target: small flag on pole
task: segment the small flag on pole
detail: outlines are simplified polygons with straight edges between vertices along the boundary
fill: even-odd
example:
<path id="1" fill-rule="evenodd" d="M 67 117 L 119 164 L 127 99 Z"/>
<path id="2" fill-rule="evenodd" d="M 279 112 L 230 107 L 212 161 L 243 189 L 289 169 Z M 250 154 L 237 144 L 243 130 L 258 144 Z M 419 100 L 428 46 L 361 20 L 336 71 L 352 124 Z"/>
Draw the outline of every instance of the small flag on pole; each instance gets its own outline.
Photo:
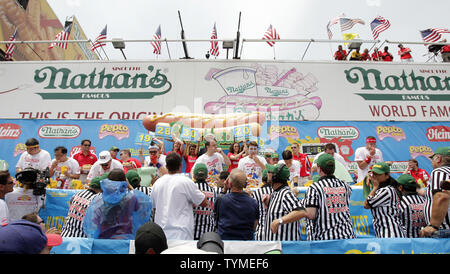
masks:
<path id="1" fill-rule="evenodd" d="M 442 38 L 441 34 L 444 33 L 450 33 L 450 30 L 448 29 L 434 28 L 430 28 L 432 29 L 428 29 L 421 31 L 420 32 L 424 41 L 427 42 L 435 42 Z"/>
<path id="2" fill-rule="evenodd" d="M 338 23 L 340 19 L 341 18 L 345 16 L 345 15 L 343 12 L 342 14 L 332 20 L 329 21 L 327 25 L 327 31 L 329 39 L 331 40 L 333 36 L 333 34 L 330 28 L 332 26 Z"/>
<path id="3" fill-rule="evenodd" d="M 160 55 L 161 53 L 161 42 L 159 41 L 152 41 L 151 44 L 153 47 L 154 48 L 153 53 Z M 160 40 L 161 38 L 161 26 L 159 25 L 153 37 L 154 40 Z"/>
<path id="4" fill-rule="evenodd" d="M 55 41 L 67 41 L 70 35 L 71 27 L 72 27 L 72 23 L 70 23 L 59 33 L 55 36 Z M 67 49 L 67 43 L 65 42 L 52 42 L 49 47 L 50 49 L 54 47 L 55 45 L 64 49 Z"/>
<path id="5" fill-rule="evenodd" d="M 210 54 L 217 57 L 219 54 L 219 42 L 217 41 L 211 41 L 211 45 Z M 216 24 L 214 24 L 213 30 L 212 32 L 211 39 L 218 39 L 217 35 Z"/>
<path id="6" fill-rule="evenodd" d="M 271 24 L 265 33 L 262 39 L 264 40 L 268 39 L 269 40 L 280 40 L 280 37 L 276 30 L 275 30 Z M 272 48 L 275 43 L 275 41 L 267 41 L 267 42 Z"/>
<path id="7" fill-rule="evenodd" d="M 363 20 L 359 19 L 358 19 L 340 18 L 340 20 L 341 32 L 342 32 L 346 31 L 350 29 L 357 23 L 363 24 L 364 26 L 365 22 Z"/>
<path id="8" fill-rule="evenodd" d="M 11 59 L 12 55 L 13 54 L 15 49 L 15 44 L 13 43 L 9 43 L 11 44 L 6 44 L 5 58 L 8 60 Z M 17 28 L 11 37 L 10 37 L 9 41 L 16 41 L 17 30 Z"/>
<path id="9" fill-rule="evenodd" d="M 91 47 L 91 51 L 94 51 L 95 49 L 106 45 L 107 44 L 101 41 L 105 40 L 107 37 L 107 26 L 106 24 L 104 28 L 99 35 L 93 43 Z"/>
<path id="10" fill-rule="evenodd" d="M 371 23 L 370 25 L 374 39 L 377 39 L 381 32 L 385 31 L 386 30 L 390 27 L 390 21 L 381 16 L 377 16 Z"/>

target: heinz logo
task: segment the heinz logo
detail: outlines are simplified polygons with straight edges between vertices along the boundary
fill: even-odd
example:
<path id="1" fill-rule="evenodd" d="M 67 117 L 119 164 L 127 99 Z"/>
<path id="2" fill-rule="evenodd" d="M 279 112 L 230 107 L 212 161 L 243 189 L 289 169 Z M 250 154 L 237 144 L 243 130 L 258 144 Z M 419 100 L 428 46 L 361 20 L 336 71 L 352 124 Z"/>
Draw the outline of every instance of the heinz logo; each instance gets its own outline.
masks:
<path id="1" fill-rule="evenodd" d="M 12 124 L 6 123 L 4 124 L 0 124 L 0 139 L 18 139 L 21 134 L 22 131 L 20 126 L 16 124 Z"/>
<path id="2" fill-rule="evenodd" d="M 434 126 L 427 129 L 427 133 L 426 135 L 429 141 L 440 142 L 449 142 L 450 140 L 450 127 L 444 126 Z"/>

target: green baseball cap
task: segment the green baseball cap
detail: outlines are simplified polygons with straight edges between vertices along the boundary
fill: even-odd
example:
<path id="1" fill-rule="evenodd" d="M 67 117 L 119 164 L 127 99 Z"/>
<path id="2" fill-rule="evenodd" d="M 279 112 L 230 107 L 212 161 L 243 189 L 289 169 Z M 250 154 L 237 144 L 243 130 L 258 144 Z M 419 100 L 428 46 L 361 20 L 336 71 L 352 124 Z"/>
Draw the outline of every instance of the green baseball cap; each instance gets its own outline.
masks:
<path id="1" fill-rule="evenodd" d="M 450 146 L 445 146 L 447 147 L 440 147 L 435 150 L 433 155 L 432 155 L 428 158 L 432 158 L 436 155 L 450 156 Z"/>
<path id="2" fill-rule="evenodd" d="M 203 175 L 208 175 L 208 171 L 207 166 L 203 163 L 199 163 L 195 165 L 194 170 L 194 176 Z"/>
<path id="3" fill-rule="evenodd" d="M 323 153 L 323 154 L 319 156 L 316 162 L 318 166 L 324 168 L 328 167 L 335 166 L 335 161 L 334 157 L 327 153 Z"/>
<path id="4" fill-rule="evenodd" d="M 379 162 L 381 163 L 377 163 L 372 166 L 372 172 L 376 173 L 377 174 L 381 174 L 390 173 L 390 168 L 388 164 L 384 162 Z"/>
<path id="5" fill-rule="evenodd" d="M 280 158 L 278 153 L 272 153 L 271 156 L 271 158 L 278 158 L 279 159 Z"/>
<path id="6" fill-rule="evenodd" d="M 106 173 L 101 176 L 95 177 L 91 180 L 91 181 L 89 185 L 89 187 L 93 188 L 94 189 L 101 189 L 100 183 L 103 179 L 107 178 L 107 177 L 109 173 Z"/>
<path id="7" fill-rule="evenodd" d="M 109 148 L 109 151 L 120 151 L 120 149 L 118 147 L 114 146 L 113 146 Z"/>
<path id="8" fill-rule="evenodd" d="M 271 165 L 267 164 L 266 167 L 267 172 L 269 173 L 273 173 L 275 175 L 273 176 L 278 175 L 279 179 L 283 181 L 284 181 L 288 180 L 290 176 L 290 172 L 288 167 L 285 164 L 281 164 Z M 282 165 L 284 166 L 279 170 L 277 169 Z M 278 171 L 278 173 L 276 172 Z"/>
<path id="9" fill-rule="evenodd" d="M 126 174 L 126 177 L 128 181 L 132 186 L 134 188 L 135 188 L 139 185 L 140 181 L 140 177 L 137 171 L 133 170 L 128 170 Z"/>
<path id="10" fill-rule="evenodd" d="M 414 177 L 409 174 L 404 174 L 400 176 L 399 176 L 396 181 L 401 185 L 406 187 L 407 188 L 417 188 L 418 186 L 418 185 Z"/>

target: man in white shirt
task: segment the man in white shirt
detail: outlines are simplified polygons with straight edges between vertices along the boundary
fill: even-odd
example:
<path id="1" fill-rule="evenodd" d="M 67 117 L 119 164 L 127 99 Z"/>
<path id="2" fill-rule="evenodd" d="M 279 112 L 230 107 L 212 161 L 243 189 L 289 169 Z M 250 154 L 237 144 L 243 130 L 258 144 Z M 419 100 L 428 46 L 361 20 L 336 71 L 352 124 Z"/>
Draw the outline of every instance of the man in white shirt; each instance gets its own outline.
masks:
<path id="1" fill-rule="evenodd" d="M 282 156 L 283 160 L 277 161 L 279 162 L 274 164 L 283 164 L 283 163 L 288 167 L 290 172 L 290 176 L 289 180 L 291 185 L 291 187 L 297 187 L 298 185 L 300 174 L 301 165 L 299 161 L 295 160 L 293 160 L 293 156 L 292 151 L 288 150 L 284 150 L 286 151 L 283 151 Z"/>
<path id="2" fill-rule="evenodd" d="M 89 185 L 91 181 L 94 177 L 98 177 L 102 175 L 107 172 L 109 172 L 115 168 L 119 168 L 123 170 L 123 166 L 118 160 L 112 159 L 111 154 L 107 151 L 101 151 L 99 155 L 98 159 L 91 168 L 89 173 L 87 177 L 87 181 Z"/>
<path id="3" fill-rule="evenodd" d="M 325 145 L 324 150 L 316 155 L 313 161 L 313 165 L 311 168 L 311 172 L 309 178 L 310 179 L 312 179 L 312 176 L 314 172 L 317 172 L 317 160 L 322 154 L 326 153 L 332 156 L 336 160 L 334 161 L 339 161 L 347 170 L 348 172 L 348 164 L 345 160 L 340 154 L 336 152 L 336 147 L 333 143 L 329 143 Z"/>
<path id="4" fill-rule="evenodd" d="M 366 146 L 357 148 L 355 152 L 355 160 L 358 166 L 357 168 L 358 174 L 357 173 L 358 178 L 358 182 L 362 181 L 368 174 L 370 166 L 374 165 L 375 163 L 384 162 L 383 158 L 382 153 L 376 146 L 376 138 L 372 136 L 366 137 Z"/>
<path id="5" fill-rule="evenodd" d="M 154 183 L 151 194 L 152 203 L 154 210 L 154 222 L 160 226 L 168 239 L 187 240 L 194 240 L 194 220 L 193 207 L 199 206 L 203 207 L 207 206 L 208 202 L 206 195 L 201 192 L 193 181 L 181 173 L 182 169 L 182 158 L 175 151 L 166 156 L 166 161 L 168 172 Z"/>
<path id="6" fill-rule="evenodd" d="M 21 154 L 20 158 L 16 165 L 16 173 L 17 173 L 26 168 L 33 168 L 42 171 L 49 167 L 51 163 L 51 157 L 48 151 L 41 149 L 39 145 L 39 141 L 34 138 L 29 138 L 25 144 L 27 150 Z"/>
<path id="7" fill-rule="evenodd" d="M 248 145 L 248 155 L 240 160 L 238 164 L 238 169 L 243 170 L 247 177 L 247 188 L 256 188 L 260 186 L 262 182 L 262 172 L 265 168 L 267 162 L 264 157 L 258 155 L 258 145 L 255 141 L 251 141 Z"/>
<path id="8" fill-rule="evenodd" d="M 80 179 L 80 168 L 78 163 L 75 159 L 67 157 L 67 147 L 59 146 L 54 149 L 54 154 L 55 158 L 52 163 L 49 169 L 49 173 L 50 177 L 56 176 L 54 177 L 58 182 L 58 188 L 65 189 L 72 189 L 71 183 L 73 179 Z"/>
<path id="9" fill-rule="evenodd" d="M 206 152 L 199 157 L 197 159 L 194 165 L 191 170 L 191 178 L 193 178 L 193 171 L 197 163 L 203 163 L 207 166 L 208 170 L 208 176 L 206 180 L 211 187 L 214 187 L 219 180 L 220 172 L 224 170 L 223 167 L 224 164 L 228 166 L 231 165 L 231 161 L 224 153 L 221 148 L 218 148 L 215 140 L 210 140 L 205 142 Z"/>
<path id="10" fill-rule="evenodd" d="M 4 171 L 0 171 L 0 226 L 4 224 L 9 222 L 9 212 L 8 207 L 5 201 L 4 200 L 6 194 L 13 191 L 13 187 L 14 183 L 12 178 L 8 170 Z"/>

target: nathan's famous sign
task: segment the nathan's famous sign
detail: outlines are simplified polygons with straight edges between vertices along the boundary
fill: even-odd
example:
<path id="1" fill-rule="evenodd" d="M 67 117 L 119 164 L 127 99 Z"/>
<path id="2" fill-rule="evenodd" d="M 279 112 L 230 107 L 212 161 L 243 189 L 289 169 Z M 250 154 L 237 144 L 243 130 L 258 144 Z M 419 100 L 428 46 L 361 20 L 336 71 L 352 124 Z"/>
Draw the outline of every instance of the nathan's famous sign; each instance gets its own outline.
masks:
<path id="1" fill-rule="evenodd" d="M 170 91 L 172 87 L 171 83 L 161 71 L 150 64 L 145 72 L 140 72 L 140 68 L 136 67 L 137 72 L 106 73 L 104 68 L 99 71 L 95 68 L 88 74 L 81 73 L 75 74 L 68 68 L 58 68 L 51 66 L 47 66 L 40 69 L 36 69 L 34 75 L 34 81 L 44 85 L 44 89 L 50 92 L 41 92 L 38 93 L 44 100 L 49 99 L 149 99 L 155 96 L 162 95 Z M 76 90 L 85 90 L 87 89 L 91 92 L 83 92 L 85 91 L 76 92 Z M 129 89 L 140 90 L 142 91 L 128 91 Z M 52 90 L 56 90 L 59 92 L 51 92 Z"/>

